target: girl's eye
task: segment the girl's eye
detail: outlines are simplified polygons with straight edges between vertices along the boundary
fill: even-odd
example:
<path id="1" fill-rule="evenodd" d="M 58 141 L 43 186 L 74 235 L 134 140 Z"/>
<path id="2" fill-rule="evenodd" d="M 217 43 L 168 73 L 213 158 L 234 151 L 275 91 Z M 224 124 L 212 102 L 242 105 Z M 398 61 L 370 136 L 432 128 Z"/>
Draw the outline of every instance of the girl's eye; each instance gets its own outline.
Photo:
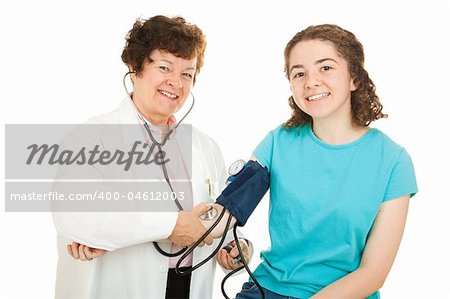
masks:
<path id="1" fill-rule="evenodd" d="M 332 67 L 328 66 L 324 66 L 321 68 L 325 71 L 327 71 L 332 69 Z"/>
<path id="2" fill-rule="evenodd" d="M 303 77 L 306 75 L 302 72 L 300 72 L 295 74 L 294 74 L 293 78 L 298 78 Z"/>

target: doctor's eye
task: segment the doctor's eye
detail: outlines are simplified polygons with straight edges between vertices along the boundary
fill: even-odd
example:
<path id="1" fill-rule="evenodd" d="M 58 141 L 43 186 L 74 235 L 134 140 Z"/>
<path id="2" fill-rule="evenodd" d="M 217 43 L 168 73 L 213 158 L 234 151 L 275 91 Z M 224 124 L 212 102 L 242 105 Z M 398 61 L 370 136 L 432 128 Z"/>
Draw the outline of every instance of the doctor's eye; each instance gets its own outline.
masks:
<path id="1" fill-rule="evenodd" d="M 159 69 L 165 72 L 171 71 L 170 70 L 168 67 L 164 66 L 160 65 L 162 66 L 158 66 Z"/>
<path id="2" fill-rule="evenodd" d="M 182 75 L 186 78 L 191 80 L 192 78 L 193 80 L 193 74 L 189 73 L 183 73 Z"/>

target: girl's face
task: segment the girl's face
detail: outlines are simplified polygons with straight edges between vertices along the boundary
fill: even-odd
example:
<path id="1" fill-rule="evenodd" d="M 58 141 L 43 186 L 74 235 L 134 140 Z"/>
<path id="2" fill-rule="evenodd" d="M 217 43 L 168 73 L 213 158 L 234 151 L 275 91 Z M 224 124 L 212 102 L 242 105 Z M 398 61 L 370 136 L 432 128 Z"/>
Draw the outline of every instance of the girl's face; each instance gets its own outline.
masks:
<path id="1" fill-rule="evenodd" d="M 346 60 L 340 56 L 331 42 L 319 40 L 300 41 L 293 47 L 289 56 L 289 79 L 292 93 L 295 102 L 300 109 L 312 117 L 314 121 L 325 121 L 329 122 L 347 120 L 351 122 L 351 92 L 355 90 L 356 86 L 351 78 Z"/>
<path id="2" fill-rule="evenodd" d="M 154 124 L 158 125 L 162 124 L 166 124 L 171 116 L 182 107 L 188 96 L 193 86 L 193 80 L 195 75 L 197 58 L 186 59 L 175 56 L 171 53 L 155 50 L 149 55 L 153 62 L 146 64 L 140 74 L 133 77 L 134 86 L 133 87 L 133 101 L 140 112 Z"/>

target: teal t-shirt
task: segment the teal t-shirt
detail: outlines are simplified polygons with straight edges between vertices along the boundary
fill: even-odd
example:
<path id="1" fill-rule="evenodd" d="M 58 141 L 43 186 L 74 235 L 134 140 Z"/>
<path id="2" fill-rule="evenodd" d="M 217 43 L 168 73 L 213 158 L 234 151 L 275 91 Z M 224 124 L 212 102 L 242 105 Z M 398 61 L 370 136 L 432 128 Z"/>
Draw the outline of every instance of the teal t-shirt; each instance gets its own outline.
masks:
<path id="1" fill-rule="evenodd" d="M 253 273 L 263 287 L 279 294 L 301 298 L 309 298 L 326 286 L 357 269 L 360 263 L 368 235 L 378 211 L 383 202 L 407 195 L 413 196 L 417 191 L 416 181 L 412 162 L 406 150 L 391 140 L 387 135 L 376 129 L 371 129 L 363 136 L 357 140 L 348 144 L 335 146 L 324 143 L 315 136 L 310 125 L 305 125 L 288 130 L 281 126 L 270 132 L 258 146 L 253 153 L 260 163 L 267 167 L 270 173 L 270 193 L 269 228 L 271 247 L 261 253 L 262 262 Z M 378 292 L 368 298 L 379 298 Z"/>

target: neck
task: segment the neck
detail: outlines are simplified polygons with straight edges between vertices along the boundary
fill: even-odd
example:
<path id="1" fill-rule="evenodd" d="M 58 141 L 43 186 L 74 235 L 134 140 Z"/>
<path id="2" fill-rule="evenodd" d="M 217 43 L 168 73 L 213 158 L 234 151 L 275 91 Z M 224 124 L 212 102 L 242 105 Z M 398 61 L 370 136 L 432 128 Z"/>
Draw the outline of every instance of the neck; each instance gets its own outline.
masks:
<path id="1" fill-rule="evenodd" d="M 153 125 L 157 126 L 161 126 L 166 125 L 169 123 L 169 116 L 159 115 L 155 113 L 150 113 L 148 112 L 141 106 L 139 101 L 135 101 L 133 98 L 133 93 L 130 97 L 135 107 L 140 114 L 149 122 Z"/>
<path id="2" fill-rule="evenodd" d="M 145 113 L 138 108 L 139 113 L 141 113 L 144 118 L 153 125 L 158 126 L 167 126 L 168 124 L 168 117 L 160 116 L 152 114 Z"/>
<path id="3" fill-rule="evenodd" d="M 340 145 L 349 143 L 354 141 L 358 139 L 364 135 L 369 129 L 369 127 L 361 126 L 357 126 L 351 122 L 337 122 L 329 123 L 317 121 L 314 121 L 312 125 L 312 129 L 317 138 L 318 138 L 324 142 L 333 145 Z"/>

